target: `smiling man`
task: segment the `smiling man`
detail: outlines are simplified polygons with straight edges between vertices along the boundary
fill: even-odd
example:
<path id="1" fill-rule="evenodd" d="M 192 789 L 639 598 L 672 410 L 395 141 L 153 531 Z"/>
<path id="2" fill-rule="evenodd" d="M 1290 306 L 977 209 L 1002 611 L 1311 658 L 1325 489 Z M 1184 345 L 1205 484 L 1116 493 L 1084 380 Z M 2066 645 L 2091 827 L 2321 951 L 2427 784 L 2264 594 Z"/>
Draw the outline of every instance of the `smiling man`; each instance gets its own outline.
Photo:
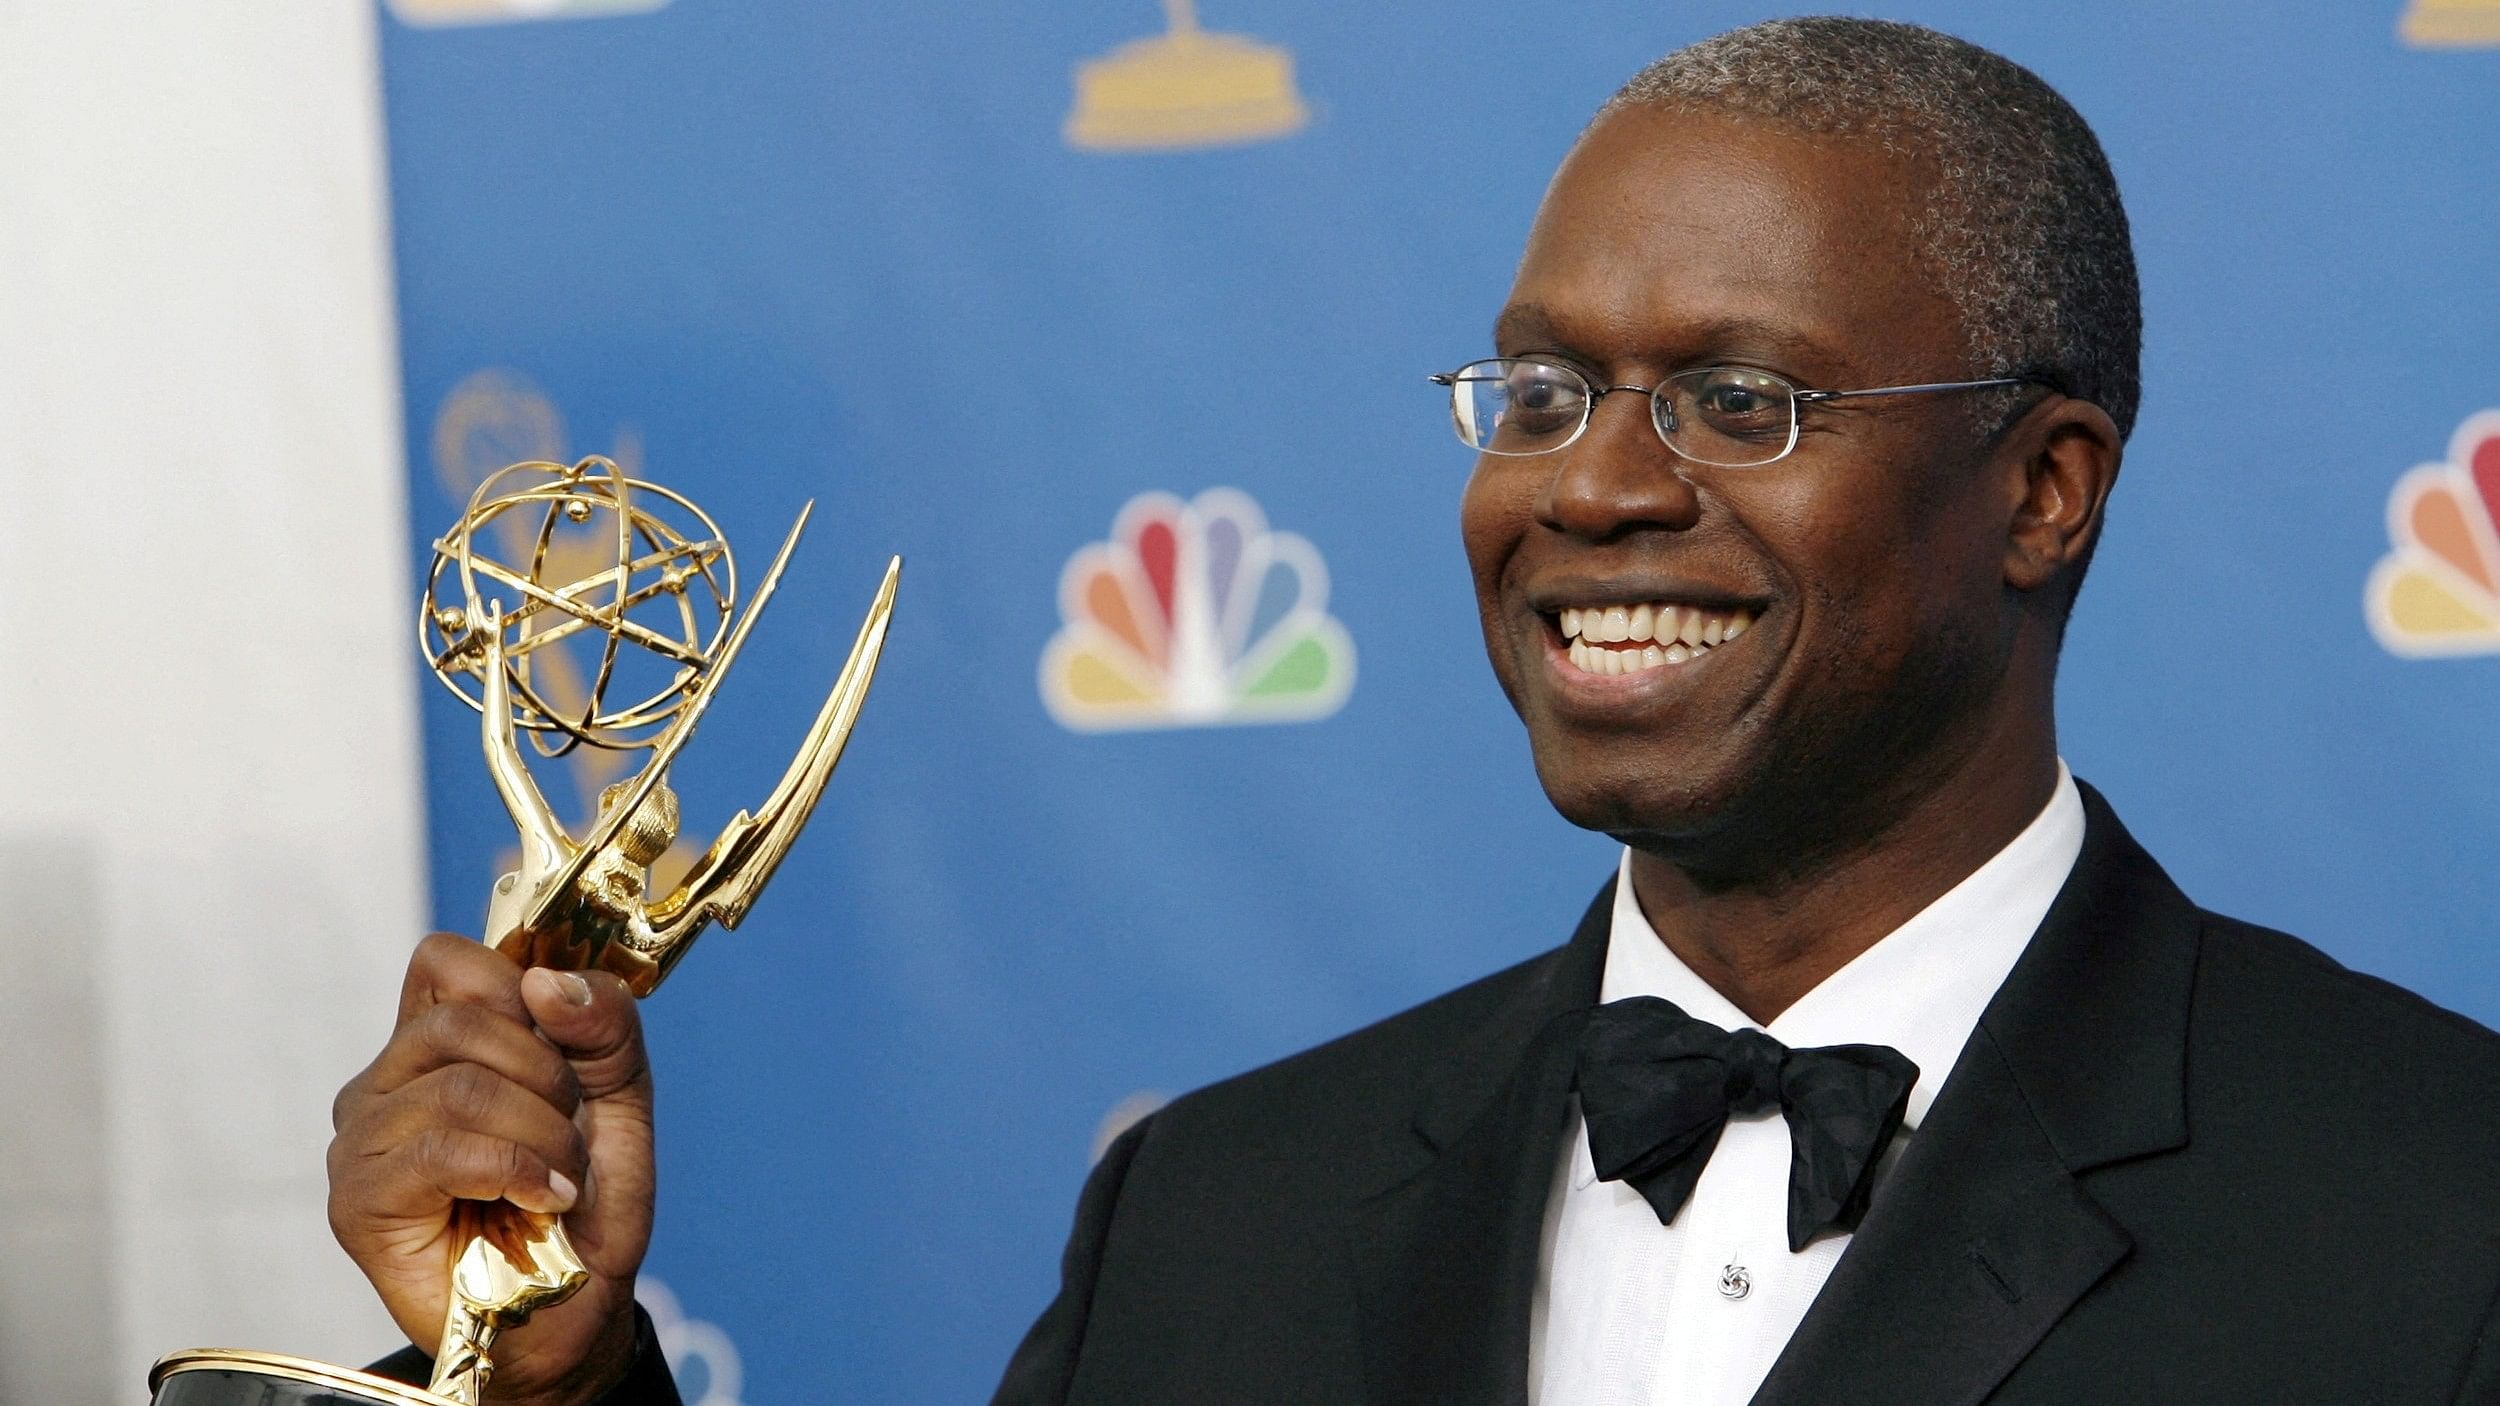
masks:
<path id="1" fill-rule="evenodd" d="M 1865 21 L 1797 20 L 1724 34 L 1652 65 L 1606 105 L 1553 180 L 1486 358 L 1444 375 L 1459 436 L 1480 453 L 1461 511 L 1489 655 L 1559 810 L 1624 842 L 1622 865 L 1563 947 L 1332 1044 L 1183 1098 L 1121 1136 L 1088 1182 L 1054 1301 L 1008 1368 L 1000 1403 L 1765 1403 L 2450 1402 L 2500 1400 L 2500 1038 L 2281 936 L 2196 909 L 2058 759 L 2052 698 L 2057 656 L 2137 404 L 2137 283 L 2117 189 L 2088 126 L 2027 70 L 1931 30 Z M 413 1337 L 438 1318 L 451 1198 L 498 1195 L 563 1209 L 599 1282 L 512 1337 L 497 1383 L 519 1401 L 674 1400 L 629 1288 L 650 1224 L 650 1082 L 622 987 L 522 973 L 477 945 L 436 939 L 419 952 L 392 1045 L 341 1097 L 332 1219 Z"/>

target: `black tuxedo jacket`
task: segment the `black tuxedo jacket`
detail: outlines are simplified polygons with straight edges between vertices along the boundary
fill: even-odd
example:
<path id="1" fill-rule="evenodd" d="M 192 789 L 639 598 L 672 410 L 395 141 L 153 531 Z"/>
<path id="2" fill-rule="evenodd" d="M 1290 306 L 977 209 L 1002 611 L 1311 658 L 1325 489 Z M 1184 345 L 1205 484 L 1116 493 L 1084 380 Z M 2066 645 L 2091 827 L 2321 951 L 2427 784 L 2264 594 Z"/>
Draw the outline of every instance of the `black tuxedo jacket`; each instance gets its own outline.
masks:
<path id="1" fill-rule="evenodd" d="M 2197 910 L 2087 788 L 2087 836 L 2075 872 L 1978 1027 L 1824 1288 L 1755 1399 L 1759 1406 L 1956 1406 L 1960 1403 L 2500 1403 L 2500 1037 L 2279 934 Z M 1566 946 L 1328 1045 L 1180 1099 L 1118 1139 L 1087 1183 L 1065 1258 L 1063 1287 L 1009 1365 L 996 1406 L 1156 1406 L 1525 1403 L 1530 1311 L 1545 1205 L 1568 1112 L 1569 1057 L 1555 1058 L 1554 1017 L 1596 1001 L 1609 923 L 1611 886 Z"/>
<path id="2" fill-rule="evenodd" d="M 2197 910 L 2086 788 L 2087 834 L 2076 868 L 1759 1394 L 1756 1406 L 2500 1403 L 2500 1037 L 2281 935 Z M 1525 1403 L 1530 1309 L 1547 1195 L 1568 1115 L 1569 1065 L 1556 1018 L 1596 1001 L 1610 918 L 1611 885 L 1566 946 L 1325 1046 L 1182 1098 L 1120 1137 L 1088 1180 L 1065 1257 L 1063 1287 L 1010 1362 L 994 1406 L 1513 1406 Z M 677 1406 L 647 1322 L 634 1373 L 607 1406 Z M 422 1381 L 425 1363 L 412 1350 L 384 1367 Z"/>

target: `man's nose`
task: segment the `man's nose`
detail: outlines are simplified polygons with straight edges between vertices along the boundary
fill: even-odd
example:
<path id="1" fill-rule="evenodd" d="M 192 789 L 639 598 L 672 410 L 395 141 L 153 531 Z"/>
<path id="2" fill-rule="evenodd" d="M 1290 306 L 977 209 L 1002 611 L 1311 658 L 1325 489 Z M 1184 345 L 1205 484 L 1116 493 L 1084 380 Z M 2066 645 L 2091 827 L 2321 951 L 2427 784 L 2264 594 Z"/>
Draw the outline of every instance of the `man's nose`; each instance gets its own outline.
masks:
<path id="1" fill-rule="evenodd" d="M 1593 409 L 1590 424 L 1574 443 L 1548 456 L 1553 470 L 1534 506 L 1540 524 L 1590 541 L 1605 541 L 1639 529 L 1687 530 L 1699 519 L 1698 493 L 1686 473 L 1689 464 L 1666 445 L 1652 420 L 1649 397 L 1624 391 L 1603 396 Z"/>

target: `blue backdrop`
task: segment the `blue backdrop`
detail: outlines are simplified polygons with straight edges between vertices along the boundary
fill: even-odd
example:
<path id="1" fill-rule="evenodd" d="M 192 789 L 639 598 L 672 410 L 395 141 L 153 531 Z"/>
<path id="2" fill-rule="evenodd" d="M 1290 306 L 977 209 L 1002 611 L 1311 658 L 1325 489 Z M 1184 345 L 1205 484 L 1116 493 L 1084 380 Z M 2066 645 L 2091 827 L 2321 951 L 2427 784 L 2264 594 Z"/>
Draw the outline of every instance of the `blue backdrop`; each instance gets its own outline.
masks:
<path id="1" fill-rule="evenodd" d="M 1469 18 L 1439 0 L 1207 0 L 1193 33 L 1186 5 L 724 0 L 559 5 L 556 23 L 489 23 L 500 0 L 392 0 L 382 27 L 417 558 L 481 470 L 534 454 L 612 453 L 709 507 L 757 569 L 803 500 L 819 508 L 792 575 L 681 773 L 694 839 L 769 788 L 834 673 L 889 551 L 909 559 L 885 668 L 828 804 L 743 932 L 713 934 L 648 1011 L 663 1092 L 665 1197 L 651 1272 L 726 1339 L 687 1329 L 690 1384 L 751 1402 L 976 1400 L 1050 1292 L 1072 1201 L 1106 1117 L 1306 1046 L 1561 941 L 1612 854 L 1551 814 L 1483 660 L 1455 526 L 1467 459 L 1425 374 L 1480 355 L 1545 179 L 1594 106 L 1649 57 L 1780 8 L 1705 0 L 1614 0 Z M 2500 322 L 2500 7 L 2491 0 L 2109 0 L 2059 7 L 1939 0 L 1888 5 L 2034 66 L 2096 122 L 2129 199 L 2146 286 L 2148 396 L 2062 679 L 2063 749 L 2202 903 L 2288 929 L 2488 1022 L 2500 1019 L 2500 533 Z M 432 869 L 439 921 L 472 932 L 510 831 L 480 770 L 472 715 L 428 698 Z M 1321 385 L 1342 413 L 1326 424 L 1274 419 L 1271 387 Z M 543 773 L 569 815 L 606 775 L 595 760 Z"/>

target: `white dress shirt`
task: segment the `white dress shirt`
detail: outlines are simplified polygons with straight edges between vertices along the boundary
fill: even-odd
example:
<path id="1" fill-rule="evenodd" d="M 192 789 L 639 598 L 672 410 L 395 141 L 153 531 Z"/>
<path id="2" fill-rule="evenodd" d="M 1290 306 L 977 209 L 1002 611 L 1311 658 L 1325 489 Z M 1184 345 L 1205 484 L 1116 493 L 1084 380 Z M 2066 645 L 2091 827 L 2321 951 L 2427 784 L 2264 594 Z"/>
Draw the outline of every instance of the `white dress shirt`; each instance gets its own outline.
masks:
<path id="1" fill-rule="evenodd" d="M 1597 1180 L 1583 1124 L 1574 1112 L 1548 1205 L 1531 1330 L 1530 1399 L 1537 1406 L 1741 1406 L 1756 1392 L 1850 1241 L 1832 1232 L 1791 1253 L 1786 1233 L 1791 1144 L 1784 1117 L 1776 1109 L 1731 1118 L 1697 1185 L 1670 1226 L 1628 1184 Z M 1952 889 L 1762 1026 L 1750 1020 L 1674 955 L 1651 929 L 1632 891 L 1629 850 L 1620 867 L 1601 991 L 1604 1002 L 1653 994 L 1718 1027 L 1761 1029 L 1790 1048 L 1859 1043 L 1896 1047 L 1919 1067 L 1902 1130 L 1879 1165 L 1878 1182 L 1918 1127 L 1987 1004 L 2019 957 L 2075 864 L 2085 830 L 2081 798 L 2061 761 L 2056 789 L 2042 813 L 2006 847 Z"/>

